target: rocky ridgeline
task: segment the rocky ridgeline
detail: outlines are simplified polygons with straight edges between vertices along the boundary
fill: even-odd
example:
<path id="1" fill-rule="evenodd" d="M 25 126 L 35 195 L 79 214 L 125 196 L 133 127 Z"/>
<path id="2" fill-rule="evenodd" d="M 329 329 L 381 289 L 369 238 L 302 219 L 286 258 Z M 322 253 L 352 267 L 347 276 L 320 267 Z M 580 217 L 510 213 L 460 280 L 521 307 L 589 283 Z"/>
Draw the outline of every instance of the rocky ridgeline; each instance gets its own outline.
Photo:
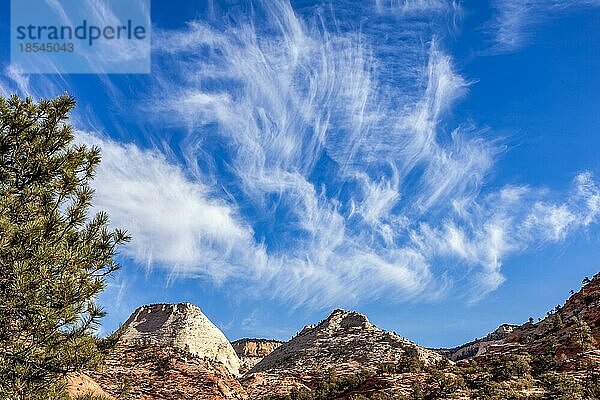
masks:
<path id="1" fill-rule="evenodd" d="M 337 310 L 316 326 L 307 326 L 288 342 L 254 339 L 242 339 L 230 344 L 221 331 L 208 320 L 197 307 L 188 303 L 151 305 L 138 308 L 123 326 L 117 346 L 110 351 L 102 370 L 69 376 L 70 394 L 81 395 L 87 391 L 113 399 L 161 400 L 174 399 L 238 400 L 290 399 L 284 396 L 295 388 L 303 393 L 292 398 L 313 399 L 377 398 L 382 399 L 413 398 L 420 392 L 427 393 L 428 398 L 487 398 L 491 399 L 520 398 L 539 399 L 546 398 L 600 399 L 600 274 L 590 280 L 562 306 L 558 306 L 537 324 L 529 322 L 520 326 L 503 325 L 484 338 L 453 349 L 428 350 L 371 324 L 365 316 L 351 311 Z M 240 359 L 244 375 L 239 377 Z M 323 398 L 323 390 L 330 390 Z"/>
<path id="2" fill-rule="evenodd" d="M 375 369 L 382 363 L 395 363 L 408 351 L 414 351 L 423 362 L 427 364 L 441 360 L 442 356 L 433 351 L 425 349 L 391 332 L 387 332 L 375 326 L 369 322 L 366 316 L 355 312 L 337 309 L 326 319 L 316 326 L 303 329 L 298 335 L 278 348 L 267 356 L 252 369 L 249 373 L 277 370 L 293 371 L 297 369 L 302 370 L 309 368 L 321 369 L 337 365 L 359 366 L 364 369 Z"/>
<path id="3" fill-rule="evenodd" d="M 600 352 L 599 348 L 600 340 L 600 274 L 597 274 L 594 278 L 585 283 L 579 292 L 573 294 L 563 305 L 559 305 L 549 312 L 547 316 L 538 323 L 529 322 L 515 328 L 504 338 L 488 346 L 485 351 L 476 356 L 482 358 L 504 354 L 552 355 L 561 370 L 576 370 L 584 362 L 600 360 Z"/>
<path id="4" fill-rule="evenodd" d="M 201 311 L 197 306 L 187 303 L 178 304 L 159 304 L 142 306 L 134 312 L 119 331 L 117 344 L 106 357 L 103 367 L 98 371 L 91 371 L 86 374 L 73 375 L 69 376 L 69 392 L 74 396 L 88 392 L 106 400 L 117 399 L 158 400 L 185 399 L 206 400 L 236 399 L 243 400 L 248 398 L 247 393 L 238 381 L 240 362 L 231 345 L 224 335 Z"/>
<path id="5" fill-rule="evenodd" d="M 199 307 L 189 303 L 182 303 L 178 304 L 159 304 L 143 306 L 137 309 L 124 324 L 120 341 L 127 344 L 140 345 L 156 345 L 176 348 L 205 359 L 219 361 L 234 375 L 239 375 L 240 362 L 232 346 L 224 335 L 202 312 Z"/>
<path id="6" fill-rule="evenodd" d="M 232 346 L 237 354 L 241 364 L 240 373 L 245 373 L 252 368 L 266 356 L 283 344 L 283 342 L 275 340 L 259 339 L 242 339 L 232 342 Z"/>
<path id="7" fill-rule="evenodd" d="M 379 329 L 368 321 L 367 317 L 358 313 L 338 309 L 318 325 L 305 327 L 297 336 L 282 345 L 265 357 L 242 378 L 242 382 L 252 398 L 261 398 L 275 392 L 285 393 L 292 388 L 308 388 L 327 371 L 335 371 L 337 376 L 347 376 L 360 372 L 376 372 L 383 364 L 396 364 L 409 354 L 413 355 L 421 360 L 425 366 L 445 359 L 441 354 L 425 349 L 393 333 Z"/>
<path id="8" fill-rule="evenodd" d="M 576 367 L 573 363 L 573 357 L 578 355 L 593 359 L 600 358 L 600 350 L 596 350 L 600 342 L 600 273 L 593 278 L 586 282 L 579 292 L 575 293 L 562 305 L 558 305 L 537 323 L 530 322 L 520 325 L 503 324 L 493 332 L 482 338 L 451 349 L 437 349 L 436 351 L 454 361 L 473 359 L 483 359 L 501 354 L 515 354 L 542 355 L 552 352 L 559 363 L 565 368 Z"/>
<path id="9" fill-rule="evenodd" d="M 483 355 L 489 346 L 502 343 L 519 325 L 502 324 L 494 331 L 482 338 L 451 349 L 439 349 L 439 352 L 453 361 L 457 361 Z"/>

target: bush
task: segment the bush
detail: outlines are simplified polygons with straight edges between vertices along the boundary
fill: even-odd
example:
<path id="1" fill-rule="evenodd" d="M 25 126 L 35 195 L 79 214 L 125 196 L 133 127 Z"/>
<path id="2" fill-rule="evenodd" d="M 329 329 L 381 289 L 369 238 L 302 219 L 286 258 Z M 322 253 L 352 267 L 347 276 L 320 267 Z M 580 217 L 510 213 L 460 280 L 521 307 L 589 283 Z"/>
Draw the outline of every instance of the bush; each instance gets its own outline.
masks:
<path id="1" fill-rule="evenodd" d="M 409 347 L 399 359 L 396 364 L 396 369 L 395 367 L 397 373 L 417 373 L 422 371 L 425 367 L 424 363 L 419 357 L 418 350 Z"/>
<path id="2" fill-rule="evenodd" d="M 489 362 L 489 370 L 494 380 L 499 382 L 514 379 L 530 377 L 531 368 L 528 356 L 507 354 L 509 355 L 502 355 L 492 358 Z"/>
<path id="3" fill-rule="evenodd" d="M 424 399 L 439 399 L 450 398 L 456 394 L 467 389 L 465 382 L 460 376 L 445 373 L 441 371 L 434 372 L 427 378 L 426 383 L 427 390 Z"/>
<path id="4" fill-rule="evenodd" d="M 590 370 L 588 371 L 588 375 L 584 382 L 583 388 L 584 398 L 587 399 L 600 399 L 600 371 L 597 370 L 592 366 Z"/>
<path id="5" fill-rule="evenodd" d="M 573 317 L 573 338 L 575 343 L 582 352 L 588 351 L 593 349 L 596 343 L 594 338 L 591 333 L 592 333 L 591 329 L 585 321 L 580 319 L 576 317 Z"/>
<path id="6" fill-rule="evenodd" d="M 550 353 L 545 353 L 547 354 L 535 355 L 533 358 L 531 364 L 532 368 L 532 372 L 534 376 L 539 376 L 545 373 L 550 372 L 555 370 L 557 366 L 556 361 L 554 354 Z"/>
<path id="7" fill-rule="evenodd" d="M 546 392 L 548 398 L 560 400 L 577 400 L 584 399 L 583 394 L 583 387 L 579 384 L 571 377 L 564 374 L 554 372 L 550 372 L 541 376 L 540 378 Z M 584 398 L 591 399 L 587 397 Z"/>
<path id="8" fill-rule="evenodd" d="M 372 374 L 366 371 L 362 371 L 348 377 L 338 378 L 334 370 L 329 370 L 322 378 L 318 380 L 315 386 L 312 390 L 294 388 L 288 395 L 274 396 L 270 398 L 273 400 L 330 400 L 349 393 L 361 387 L 366 380 L 370 378 Z"/>

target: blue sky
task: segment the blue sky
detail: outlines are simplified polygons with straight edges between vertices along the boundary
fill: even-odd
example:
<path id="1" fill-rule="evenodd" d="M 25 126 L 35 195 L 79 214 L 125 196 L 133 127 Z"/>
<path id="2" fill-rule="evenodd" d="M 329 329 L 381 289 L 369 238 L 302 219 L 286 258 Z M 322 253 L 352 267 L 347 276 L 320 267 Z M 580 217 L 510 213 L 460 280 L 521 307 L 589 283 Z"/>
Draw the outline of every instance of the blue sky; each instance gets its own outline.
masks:
<path id="1" fill-rule="evenodd" d="M 152 73 L 147 75 L 75 74 L 28 75 L 9 63 L 9 6 L 3 3 L 0 91 L 42 98 L 69 92 L 79 99 L 73 119 L 79 141 L 103 148 L 103 160 L 95 181 L 95 208 L 109 211 L 113 225 L 127 229 L 134 238 L 120 253 L 121 268 L 100 300 L 109 313 L 101 330 L 113 331 L 137 306 L 147 303 L 188 301 L 197 304 L 232 339 L 243 337 L 289 338 L 305 324 L 317 322 L 337 307 L 359 310 L 379 326 L 427 346 L 453 346 L 484 335 L 501 323 L 521 323 L 531 316 L 538 318 L 579 288 L 582 277 L 600 271 L 600 157 L 600 75 L 599 39 L 600 2 L 596 0 L 493 0 L 489 2 L 429 0 L 297 1 L 152 1 Z"/>

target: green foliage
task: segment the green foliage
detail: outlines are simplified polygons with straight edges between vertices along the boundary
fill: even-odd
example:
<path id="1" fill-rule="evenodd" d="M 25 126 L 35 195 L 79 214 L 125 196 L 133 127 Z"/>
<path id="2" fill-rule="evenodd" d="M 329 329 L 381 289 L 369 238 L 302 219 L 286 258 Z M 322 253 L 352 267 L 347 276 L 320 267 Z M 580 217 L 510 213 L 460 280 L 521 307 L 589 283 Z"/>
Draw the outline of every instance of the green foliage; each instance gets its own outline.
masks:
<path id="1" fill-rule="evenodd" d="M 592 333 L 591 329 L 585 321 L 580 319 L 577 317 L 573 317 L 572 321 L 573 323 L 573 339 L 575 343 L 581 351 L 588 351 L 593 349 L 596 343 Z"/>
<path id="2" fill-rule="evenodd" d="M 0 398 L 9 400 L 60 399 L 64 391 L 61 384 L 66 373 L 92 367 L 100 361 L 99 341 L 93 336 L 96 325 L 104 313 L 95 302 L 97 295 L 104 289 L 107 277 L 119 267 L 113 260 L 117 246 L 130 238 L 121 230 L 108 230 L 108 216 L 103 212 L 88 217 L 93 192 L 89 185 L 100 159 L 99 149 L 75 144 L 72 129 L 68 123 L 68 114 L 75 106 L 74 98 L 64 95 L 52 100 L 43 100 L 38 103 L 13 96 L 8 99 L 0 98 Z"/>
<path id="3" fill-rule="evenodd" d="M 421 372 L 425 369 L 425 365 L 423 361 L 419 358 L 418 351 L 413 348 L 407 348 L 401 357 L 397 361 L 396 363 L 383 363 L 378 366 L 378 373 L 417 373 Z"/>
<path id="4" fill-rule="evenodd" d="M 380 374 L 385 374 L 396 373 L 396 365 L 393 363 L 388 363 L 382 363 L 377 366 L 377 373 Z"/>
<path id="5" fill-rule="evenodd" d="M 583 384 L 583 393 L 584 393 L 583 397 L 586 399 L 600 399 L 600 371 L 594 366 L 596 365 L 591 365 L 588 371 L 588 375 Z"/>
<path id="6" fill-rule="evenodd" d="M 134 385 L 130 382 L 126 380 L 117 383 L 116 387 L 112 387 L 111 394 L 118 399 L 130 399 L 132 395 L 132 392 L 134 388 Z"/>
<path id="7" fill-rule="evenodd" d="M 461 374 L 464 375 L 475 374 L 480 372 L 480 367 L 477 362 L 473 359 L 469 359 L 471 360 L 464 360 L 459 364 L 457 364 L 457 367 Z"/>
<path id="8" fill-rule="evenodd" d="M 340 396 L 349 394 L 360 387 L 373 375 L 365 371 L 357 373 L 351 376 L 345 377 L 338 377 L 334 371 L 328 370 L 324 377 L 320 379 L 312 390 L 300 389 L 295 388 L 287 395 L 272 397 L 272 400 L 329 400 L 334 399 Z"/>
<path id="9" fill-rule="evenodd" d="M 423 386 L 418 382 L 414 382 L 411 388 L 412 390 L 411 400 L 424 400 L 425 398 L 425 391 L 423 390 Z"/>
<path id="10" fill-rule="evenodd" d="M 480 385 L 472 392 L 473 396 L 470 397 L 485 400 L 502 400 L 506 399 L 506 391 L 501 384 L 496 382 L 490 381 L 482 381 Z"/>
<path id="11" fill-rule="evenodd" d="M 564 328 L 564 323 L 560 312 L 557 312 L 553 319 L 553 328 L 555 332 L 557 332 Z"/>
<path id="12" fill-rule="evenodd" d="M 547 342 L 545 345 L 547 350 L 542 354 L 537 354 L 532 357 L 531 365 L 532 369 L 532 373 L 534 376 L 538 376 L 548 372 L 556 370 L 557 364 L 555 355 L 556 351 L 556 344 L 553 342 Z"/>
<path id="13" fill-rule="evenodd" d="M 556 370 L 557 365 L 555 356 L 551 353 L 547 353 L 540 355 L 535 355 L 532 360 L 531 364 L 532 366 L 532 372 L 534 376 L 538 376 L 550 371 Z"/>
<path id="14" fill-rule="evenodd" d="M 412 348 L 408 348 L 398 361 L 396 365 L 396 372 L 401 373 L 417 373 L 422 371 L 425 366 L 423 362 L 419 357 L 417 350 Z"/>
<path id="15" fill-rule="evenodd" d="M 462 377 L 457 375 L 445 373 L 445 372 L 439 370 L 437 371 L 432 371 L 426 381 L 426 385 L 428 389 L 424 398 L 430 400 L 437 399 L 452 398 L 456 393 L 461 392 L 467 389 L 466 385 Z"/>
<path id="16" fill-rule="evenodd" d="M 534 386 L 535 382 L 530 374 L 531 368 L 529 364 L 530 356 L 518 355 L 495 355 L 486 359 L 482 360 L 478 363 L 473 360 L 457 366 L 456 371 L 464 379 L 464 386 L 460 386 L 467 398 L 491 400 L 524 399 L 536 399 L 537 397 L 533 394 L 528 394 L 529 390 Z"/>
<path id="17" fill-rule="evenodd" d="M 529 362 L 530 358 L 528 356 L 520 355 L 507 354 L 494 357 L 488 363 L 490 372 L 494 380 L 499 382 L 514 379 L 529 377 L 531 372 L 531 367 Z"/>
<path id="18" fill-rule="evenodd" d="M 451 367 L 450 361 L 449 360 L 445 358 L 441 358 L 441 359 L 435 361 L 423 367 L 423 372 L 436 373 L 434 372 L 445 370 Z"/>
<path id="19" fill-rule="evenodd" d="M 546 392 L 546 397 L 548 398 L 560 400 L 575 400 L 584 399 L 582 386 L 571 377 L 567 375 L 555 372 L 548 372 L 540 377 L 542 383 Z"/>

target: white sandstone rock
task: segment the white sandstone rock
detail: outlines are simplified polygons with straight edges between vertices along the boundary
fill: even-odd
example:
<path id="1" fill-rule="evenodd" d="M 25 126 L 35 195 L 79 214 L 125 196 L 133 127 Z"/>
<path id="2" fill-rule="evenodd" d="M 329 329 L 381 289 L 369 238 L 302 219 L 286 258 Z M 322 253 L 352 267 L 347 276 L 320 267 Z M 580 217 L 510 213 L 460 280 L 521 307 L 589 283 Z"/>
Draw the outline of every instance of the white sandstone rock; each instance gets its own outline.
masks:
<path id="1" fill-rule="evenodd" d="M 142 306 L 133 313 L 123 326 L 123 332 L 120 340 L 125 343 L 144 345 L 150 344 L 175 347 L 189 352 L 197 356 L 223 363 L 232 374 L 239 375 L 240 361 L 230 343 L 224 335 L 202 312 L 199 307 L 189 303 L 181 303 L 177 304 L 159 304 Z"/>

